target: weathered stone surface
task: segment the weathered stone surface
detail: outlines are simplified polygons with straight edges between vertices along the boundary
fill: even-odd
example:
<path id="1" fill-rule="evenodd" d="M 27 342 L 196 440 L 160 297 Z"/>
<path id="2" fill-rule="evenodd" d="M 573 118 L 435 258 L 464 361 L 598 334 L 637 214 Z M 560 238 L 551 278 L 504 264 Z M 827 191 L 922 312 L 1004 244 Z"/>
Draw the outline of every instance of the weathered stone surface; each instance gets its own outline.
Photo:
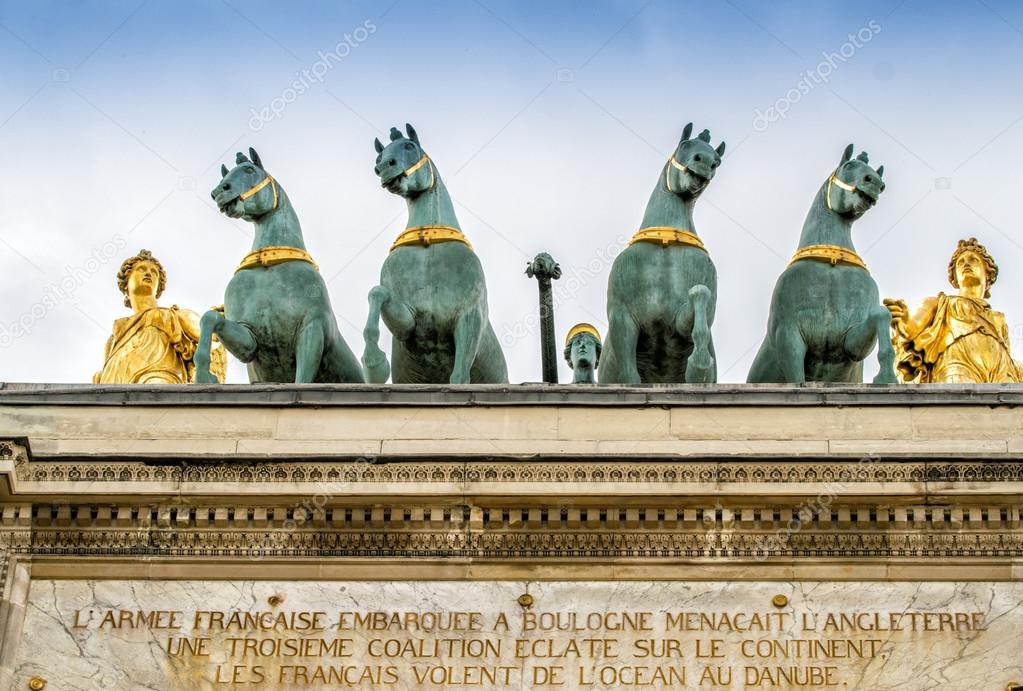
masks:
<path id="1" fill-rule="evenodd" d="M 0 398 L 0 688 L 24 688 L 33 673 L 46 677 L 50 688 L 208 688 L 215 655 L 172 663 L 164 631 L 74 629 L 63 617 L 79 608 L 266 610 L 271 594 L 286 595 L 275 611 L 338 611 L 355 600 L 366 610 L 521 612 L 515 599 L 528 589 L 536 612 L 627 611 L 756 611 L 984 613 L 992 618 L 988 630 L 897 632 L 871 660 L 833 659 L 839 689 L 977 689 L 978 679 L 998 690 L 1019 676 L 1017 655 L 1023 556 L 1022 392 L 1007 386 L 898 388 L 859 386 L 665 387 L 449 386 L 95 387 L 4 385 Z M 734 668 L 732 688 L 745 686 L 745 667 L 800 667 L 829 666 L 821 657 L 743 662 L 741 633 L 655 631 L 641 631 L 642 638 L 680 640 L 689 688 L 697 688 L 705 661 Z M 566 687 L 579 686 L 579 669 L 609 676 L 586 688 L 626 687 L 637 663 L 624 655 L 597 660 L 551 658 L 530 652 L 509 665 L 518 676 L 540 666 L 565 665 Z M 724 658 L 695 658 L 695 639 L 723 639 Z M 405 689 L 410 665 L 436 663 L 436 659 L 404 659 Z M 787 611 L 769 604 L 776 593 L 792 599 Z M 757 632 L 754 638 L 789 640 L 796 634 Z M 536 688 L 540 683 L 517 677 L 505 687 Z M 355 656 L 332 659 L 328 663 L 353 666 Z M 291 659 L 283 663 L 317 667 L 315 660 Z M 511 626 L 499 640 L 515 641 Z M 417 688 L 440 688 L 429 679 Z"/>
<path id="2" fill-rule="evenodd" d="M 341 675 L 355 688 L 442 689 L 466 680 L 488 688 L 542 688 L 552 674 L 564 689 L 673 688 L 838 688 L 854 690 L 937 689 L 944 691 L 1000 689 L 1023 674 L 1023 585 L 1018 583 L 722 582 L 581 583 L 516 581 L 463 583 L 437 582 L 334 582 L 88 581 L 34 580 L 29 588 L 24 632 L 12 677 L 19 687 L 35 674 L 47 678 L 47 689 L 215 689 L 217 680 L 264 680 L 256 688 L 296 688 L 295 681 Z M 227 630 L 212 623 L 212 613 L 267 613 L 268 618 L 295 616 L 307 622 L 261 630 L 242 623 Z M 355 614 L 384 613 L 378 625 L 359 625 Z M 137 613 L 165 612 L 151 620 L 164 628 L 137 624 Z M 205 656 L 180 651 L 184 640 L 195 646 L 202 637 Z M 304 656 L 286 654 L 302 644 L 311 647 Z M 525 609 L 517 599 L 528 592 L 533 603 Z M 789 600 L 781 608 L 771 603 L 780 594 Z M 777 683 L 788 676 L 804 684 Z M 402 625 L 388 624 L 395 613 Z"/>

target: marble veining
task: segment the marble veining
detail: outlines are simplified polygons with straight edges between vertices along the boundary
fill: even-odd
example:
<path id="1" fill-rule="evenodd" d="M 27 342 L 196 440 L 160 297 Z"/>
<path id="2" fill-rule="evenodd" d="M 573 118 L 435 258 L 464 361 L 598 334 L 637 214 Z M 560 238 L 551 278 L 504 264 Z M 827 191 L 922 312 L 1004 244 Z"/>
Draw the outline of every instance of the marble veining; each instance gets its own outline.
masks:
<path id="1" fill-rule="evenodd" d="M 374 688 L 408 690 L 463 688 L 549 689 L 687 688 L 696 689 L 821 688 L 813 683 L 778 682 L 783 669 L 797 675 L 831 666 L 832 688 L 848 691 L 1002 691 L 1010 681 L 1023 681 L 1023 583 L 863 582 L 349 582 L 32 580 L 21 639 L 2 643 L 16 646 L 15 681 L 23 689 L 33 675 L 47 679 L 46 691 L 205 689 Z M 338 630 L 341 613 L 478 613 L 476 631 L 427 631 L 405 628 Z M 205 620 L 194 630 L 195 612 L 269 612 L 274 615 L 322 612 L 320 630 L 217 630 Z M 229 655 L 230 639 L 348 640 L 342 654 L 306 655 L 248 653 Z M 875 650 L 876 655 L 821 657 L 812 653 L 790 658 L 775 652 L 797 640 L 843 640 Z M 828 616 L 844 615 L 860 615 L 860 626 L 898 614 L 903 630 L 822 631 Z M 177 627 L 113 626 L 120 613 L 180 612 Z M 759 615 L 769 630 L 708 629 L 699 615 L 737 622 Z M 200 654 L 172 654 L 182 637 L 210 639 Z M 527 617 L 581 630 L 522 630 Z M 617 630 L 623 612 L 649 624 L 647 630 Z M 314 670 L 325 665 L 349 681 L 323 682 Z M 553 667 L 561 667 L 560 686 L 540 683 Z M 687 612 L 694 631 L 668 626 Z M 527 610 L 517 600 L 527 592 L 533 599 Z M 780 594 L 789 599 L 783 607 L 771 603 Z M 433 643 L 451 640 L 450 648 L 438 650 Z M 719 683 L 707 682 L 708 668 Z M 508 626 L 496 625 L 502 612 Z M 685 674 L 684 684 L 671 674 Z M 650 657 L 652 649 L 666 657 Z"/>

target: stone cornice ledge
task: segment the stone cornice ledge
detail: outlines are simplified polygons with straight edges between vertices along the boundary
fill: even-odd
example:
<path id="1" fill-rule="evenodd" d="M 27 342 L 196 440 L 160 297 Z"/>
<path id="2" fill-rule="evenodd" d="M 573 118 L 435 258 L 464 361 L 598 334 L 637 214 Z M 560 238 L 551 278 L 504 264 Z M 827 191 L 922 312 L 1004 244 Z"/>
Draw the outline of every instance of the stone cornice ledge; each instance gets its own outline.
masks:
<path id="1" fill-rule="evenodd" d="M 368 406 L 515 406 L 527 405 L 640 407 L 645 406 L 951 406 L 1023 406 L 1023 384 L 967 385 L 878 385 L 864 384 L 750 385 L 746 384 L 605 386 L 551 385 L 531 383 L 511 385 L 319 385 L 113 386 L 81 384 L 0 383 L 0 405 L 147 406 L 297 407 Z"/>

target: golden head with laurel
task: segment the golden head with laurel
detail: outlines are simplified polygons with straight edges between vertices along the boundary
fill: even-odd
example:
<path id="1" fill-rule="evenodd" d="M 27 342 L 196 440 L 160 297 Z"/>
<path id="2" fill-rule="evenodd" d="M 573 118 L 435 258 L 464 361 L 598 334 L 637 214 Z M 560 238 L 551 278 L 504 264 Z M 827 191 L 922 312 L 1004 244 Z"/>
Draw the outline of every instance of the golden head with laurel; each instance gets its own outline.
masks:
<path id="1" fill-rule="evenodd" d="M 124 306 L 132 308 L 132 296 L 151 296 L 155 301 L 161 297 L 166 287 L 167 277 L 164 267 L 152 254 L 149 250 L 142 249 L 138 254 L 125 260 L 122 263 L 117 275 L 117 285 L 124 298 Z"/>
<path id="2" fill-rule="evenodd" d="M 990 298 L 990 287 L 996 282 L 998 274 L 998 266 L 985 247 L 972 237 L 966 240 L 960 240 L 951 257 L 948 267 L 948 278 L 951 285 L 961 291 L 968 290 L 977 286 L 983 286 L 982 296 L 985 299 Z"/>

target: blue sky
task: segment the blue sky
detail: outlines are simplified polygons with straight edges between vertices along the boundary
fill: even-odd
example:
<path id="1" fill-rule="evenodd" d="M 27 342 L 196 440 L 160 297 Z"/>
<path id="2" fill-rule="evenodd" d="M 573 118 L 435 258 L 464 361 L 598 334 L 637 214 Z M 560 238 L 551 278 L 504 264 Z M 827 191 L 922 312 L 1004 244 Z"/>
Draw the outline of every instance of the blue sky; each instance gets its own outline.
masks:
<path id="1" fill-rule="evenodd" d="M 549 250 L 565 269 L 556 306 L 559 339 L 578 320 L 605 327 L 606 256 L 635 231 L 657 174 L 687 121 L 728 142 L 720 173 L 697 206 L 695 223 L 719 270 L 716 340 L 721 381 L 742 381 L 765 330 L 770 291 L 794 248 L 809 202 L 850 141 L 886 167 L 887 190 L 878 206 L 855 225 L 854 238 L 883 294 L 914 300 L 947 288 L 944 268 L 958 238 L 976 235 L 1003 267 L 991 301 L 1006 313 L 1016 343 L 1023 341 L 1023 236 L 1018 231 L 1018 152 L 1023 150 L 1023 4 L 990 0 L 811 3 L 622 1 L 618 2 L 369 2 L 277 3 L 222 1 L 152 2 L 0 3 L 0 48 L 5 86 L 0 100 L 3 207 L 0 240 L 0 381 L 87 381 L 98 367 L 111 322 L 124 313 L 114 279 L 120 261 L 145 246 L 163 261 L 171 279 L 163 301 L 201 310 L 218 303 L 233 269 L 252 241 L 250 225 L 221 217 L 208 199 L 221 164 L 251 145 L 287 190 L 302 220 L 307 244 L 325 273 L 343 334 L 358 353 L 370 290 L 393 237 L 404 227 L 404 203 L 380 189 L 374 174 L 372 140 L 393 125 L 413 122 L 455 199 L 456 210 L 487 271 L 492 321 L 505 346 L 513 382 L 540 378 L 535 286 L 522 274 L 528 258 Z M 819 83 L 799 91 L 808 71 L 819 76 L 825 55 L 842 51 Z M 323 75 L 294 94 L 288 87 L 314 70 Z M 28 326 L 16 338 L 2 338 L 15 322 Z M 246 381 L 236 362 L 230 380 Z M 756 121 L 773 107 L 787 112 Z"/>

